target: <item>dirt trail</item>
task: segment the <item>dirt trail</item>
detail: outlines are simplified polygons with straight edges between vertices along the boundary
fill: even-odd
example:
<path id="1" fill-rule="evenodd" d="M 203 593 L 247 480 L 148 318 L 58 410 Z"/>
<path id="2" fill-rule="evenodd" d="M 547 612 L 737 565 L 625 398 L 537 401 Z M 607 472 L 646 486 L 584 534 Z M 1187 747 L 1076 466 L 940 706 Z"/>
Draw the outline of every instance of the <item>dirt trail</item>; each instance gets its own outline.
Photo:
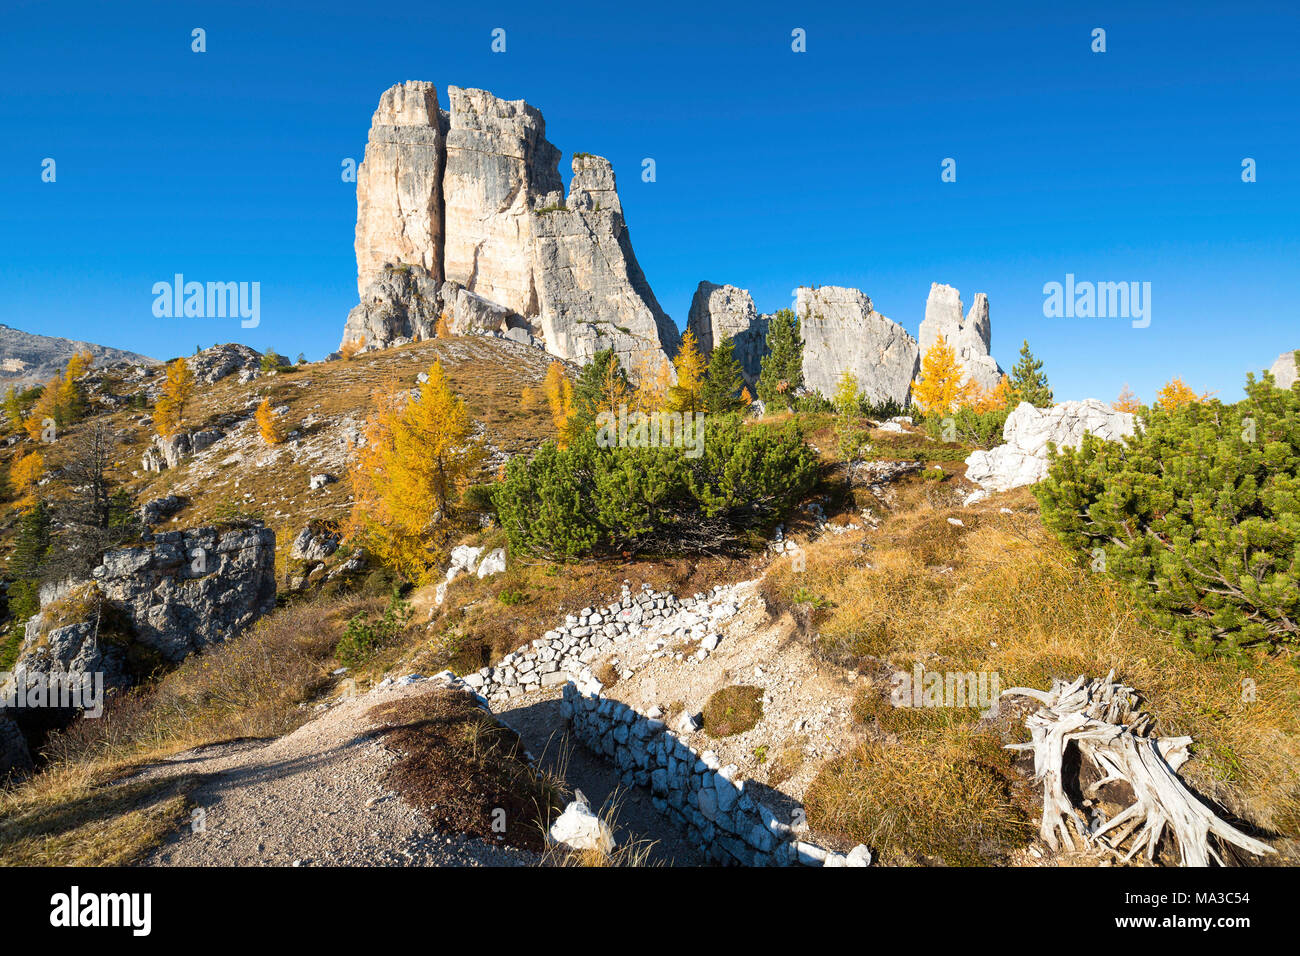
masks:
<path id="1" fill-rule="evenodd" d="M 145 865 L 210 866 L 373 865 L 426 866 L 535 865 L 536 854 L 457 835 L 439 833 L 416 810 L 380 782 L 396 756 L 370 733 L 374 723 L 364 714 L 379 703 L 430 692 L 444 685 L 428 681 L 401 687 L 391 685 L 339 703 L 294 732 L 269 742 L 236 742 L 186 751 L 142 772 L 137 779 L 154 779 L 193 774 L 201 781 L 191 795 L 201 813 L 202 827 L 187 827 L 152 854 Z"/>

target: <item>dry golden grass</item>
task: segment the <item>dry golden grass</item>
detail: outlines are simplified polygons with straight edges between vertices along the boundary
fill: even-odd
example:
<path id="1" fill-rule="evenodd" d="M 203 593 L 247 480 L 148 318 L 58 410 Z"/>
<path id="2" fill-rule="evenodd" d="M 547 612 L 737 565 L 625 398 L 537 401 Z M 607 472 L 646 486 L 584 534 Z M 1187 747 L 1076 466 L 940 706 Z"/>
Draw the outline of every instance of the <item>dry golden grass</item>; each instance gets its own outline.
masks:
<path id="1" fill-rule="evenodd" d="M 806 616 L 806 634 L 827 656 L 870 673 L 881 666 L 908 671 L 918 660 L 926 670 L 999 673 L 1001 686 L 1049 687 L 1052 678 L 1071 679 L 1080 674 L 1104 677 L 1109 670 L 1141 692 L 1161 734 L 1193 736 L 1195 757 L 1182 772 L 1195 787 L 1239 817 L 1291 841 L 1297 836 L 1300 789 L 1294 770 L 1300 763 L 1300 691 L 1291 662 L 1260 656 L 1243 663 L 1197 658 L 1145 624 L 1140 611 L 1116 584 L 1080 566 L 1041 526 L 1032 497 L 1024 492 L 1001 496 L 975 509 L 954 508 L 949 497 L 917 478 L 899 489 L 896 508 L 880 531 L 850 534 L 818 542 L 806 551 L 806 572 L 793 575 L 787 561 L 777 563 L 764 586 L 765 594 L 776 606 L 789 605 L 797 592 L 817 594 L 821 608 Z M 986 724 L 976 727 L 977 711 L 918 712 L 865 699 L 858 711 L 882 737 L 822 773 L 810 802 L 821 824 L 857 839 L 877 838 L 882 811 L 912 846 L 948 846 L 938 857 L 956 861 L 967 842 L 941 820 L 916 812 L 928 787 L 943 787 L 947 799 L 975 819 L 982 813 L 992 780 L 968 768 L 982 766 L 1003 780 L 1000 765 L 987 760 Z M 1011 824 L 1022 825 L 1035 810 L 1021 805 Z M 1243 694 L 1243 679 L 1254 680 L 1254 700 Z M 1007 724 L 999 729 L 1007 740 L 1023 731 Z M 989 842 L 990 860 L 998 858 L 1000 839 Z"/>
<path id="2" fill-rule="evenodd" d="M 44 775 L 39 785 L 0 794 L 0 866 L 117 866 L 135 864 L 182 824 L 190 809 L 186 794 L 194 782 L 188 778 L 146 782 L 95 785 L 75 774 L 70 776 Z"/>
<path id="3" fill-rule="evenodd" d="M 288 414 L 276 420 L 288 431 L 301 428 L 310 415 L 319 421 L 303 432 L 304 436 L 324 427 L 319 420 L 347 415 L 364 421 L 377 388 L 393 379 L 405 386 L 415 386 L 417 376 L 437 360 L 442 361 L 454 390 L 465 400 L 474 419 L 484 424 L 486 441 L 508 453 L 528 452 L 556 433 L 539 390 L 551 358 L 543 352 L 475 337 L 461 337 L 420 343 L 360 355 L 351 359 L 298 366 L 242 384 L 233 375 L 211 385 L 198 384 L 184 426 L 189 429 L 221 427 L 221 419 L 232 414 L 250 416 L 264 397 L 273 406 L 288 405 Z M 140 457 L 153 440 L 153 429 L 132 420 L 152 409 L 126 408 L 100 415 L 118 439 L 112 477 L 140 502 L 172 493 L 184 494 L 192 502 L 177 514 L 176 528 L 218 523 L 240 513 L 263 519 L 277 533 L 277 569 L 285 571 L 292 537 L 311 519 L 342 520 L 352 507 L 348 481 L 338 480 L 314 491 L 309 488 L 310 475 L 320 468 L 298 460 L 287 446 L 265 467 L 235 464 L 216 468 L 213 476 L 189 482 L 189 463 L 156 474 L 140 471 Z M 0 554 L 9 554 L 16 515 L 10 503 L 0 518 Z M 61 441 L 45 447 L 48 471 L 58 470 L 71 443 Z M 25 438 L 10 448 L 0 446 L 0 468 L 8 469 L 14 457 L 36 446 Z M 127 395 L 141 386 L 113 379 L 109 385 L 116 394 Z M 74 436 L 84 423 L 70 425 L 60 436 Z"/>

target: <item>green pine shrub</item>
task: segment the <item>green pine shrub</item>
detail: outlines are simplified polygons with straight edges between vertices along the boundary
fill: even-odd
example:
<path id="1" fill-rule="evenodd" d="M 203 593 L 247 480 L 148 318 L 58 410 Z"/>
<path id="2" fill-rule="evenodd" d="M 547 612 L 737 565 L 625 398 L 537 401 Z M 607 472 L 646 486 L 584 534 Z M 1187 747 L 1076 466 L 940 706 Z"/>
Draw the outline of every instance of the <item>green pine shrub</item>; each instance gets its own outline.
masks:
<path id="1" fill-rule="evenodd" d="M 592 430 L 577 434 L 565 450 L 547 442 L 531 459 L 514 458 L 493 495 L 498 516 L 513 551 L 571 560 L 584 555 L 650 550 L 663 553 L 708 550 L 736 545 L 752 530 L 766 527 L 811 489 L 817 478 L 816 460 L 792 424 L 745 426 L 736 415 L 708 418 L 701 453 L 692 459 L 681 448 L 600 447 Z"/>
<path id="2" fill-rule="evenodd" d="M 1170 410 L 1144 409 L 1138 435 L 1119 444 L 1086 438 L 1080 449 L 1054 452 L 1048 478 L 1034 488 L 1046 525 L 1095 569 L 1124 581 L 1150 609 L 1156 623 L 1198 652 L 1234 655 L 1245 647 L 1300 648 L 1300 383 L 1283 391 L 1267 375 L 1261 383 L 1249 376 L 1246 399 L 1230 406 L 1214 400 Z"/>
<path id="3" fill-rule="evenodd" d="M 963 407 L 950 414 L 934 414 L 926 416 L 922 424 L 926 434 L 938 441 L 950 442 L 981 449 L 989 449 L 1003 443 L 1003 429 L 1012 409 L 1008 408 L 980 412 L 968 407 Z"/>

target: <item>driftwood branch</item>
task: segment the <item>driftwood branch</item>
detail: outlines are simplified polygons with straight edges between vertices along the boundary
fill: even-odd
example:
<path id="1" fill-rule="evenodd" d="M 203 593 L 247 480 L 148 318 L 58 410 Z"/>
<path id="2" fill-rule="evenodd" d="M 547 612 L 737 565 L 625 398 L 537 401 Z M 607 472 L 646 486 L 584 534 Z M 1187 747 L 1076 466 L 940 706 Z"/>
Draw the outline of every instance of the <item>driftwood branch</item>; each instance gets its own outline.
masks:
<path id="1" fill-rule="evenodd" d="M 1041 707 L 1025 719 L 1032 742 L 1008 747 L 1034 753 L 1035 780 L 1043 784 L 1043 814 L 1039 834 L 1052 849 L 1069 848 L 1103 848 L 1127 862 L 1141 852 L 1153 862 L 1163 835 L 1169 832 L 1183 866 L 1208 866 L 1211 859 L 1224 866 L 1224 861 L 1212 838 L 1259 856 L 1275 852 L 1272 847 L 1251 837 L 1221 819 L 1186 786 L 1176 772 L 1190 757 L 1191 737 L 1151 737 L 1151 717 L 1138 708 L 1138 698 L 1133 689 L 1114 681 L 1113 670 L 1104 681 L 1080 677 L 1070 684 L 1055 680 L 1050 691 L 1011 687 L 1001 695 L 1025 697 L 1038 701 Z M 1136 797 L 1132 804 L 1109 819 L 1088 821 L 1071 800 L 1065 787 L 1066 750 L 1073 743 L 1082 761 L 1096 771 L 1098 779 L 1081 791 L 1087 800 L 1097 799 L 1104 785 L 1123 781 Z"/>

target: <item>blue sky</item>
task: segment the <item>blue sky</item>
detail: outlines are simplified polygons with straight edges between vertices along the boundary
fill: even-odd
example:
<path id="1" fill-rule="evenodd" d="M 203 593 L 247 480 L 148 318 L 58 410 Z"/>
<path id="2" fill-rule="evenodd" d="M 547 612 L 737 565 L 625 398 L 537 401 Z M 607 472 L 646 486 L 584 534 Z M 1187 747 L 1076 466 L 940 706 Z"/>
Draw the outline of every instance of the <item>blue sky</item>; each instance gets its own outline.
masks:
<path id="1" fill-rule="evenodd" d="M 542 110 L 567 183 L 573 152 L 594 152 L 612 159 L 636 253 L 663 307 L 682 326 L 698 281 L 729 282 L 752 290 L 761 312 L 787 306 L 796 284 L 854 285 L 915 335 L 932 280 L 990 296 L 994 355 L 1009 369 L 1024 338 L 1044 361 L 1059 398 L 1113 397 L 1127 381 L 1145 400 L 1173 374 L 1231 400 L 1246 375 L 1300 342 L 1300 10 L 1294 3 L 761 4 L 470 3 L 6 3 L 0 46 L 0 321 L 28 331 L 82 338 L 166 358 L 223 340 L 318 358 L 337 346 L 346 313 L 355 302 L 355 188 L 339 176 L 343 158 L 361 159 L 371 114 L 383 88 L 411 78 L 458 85 L 525 99 Z M 261 282 L 261 326 L 247 331 L 234 319 L 155 319 L 151 286 L 180 272 L 190 279 Z M 1044 282 L 1078 280 L 1151 282 L 1151 326 L 1136 330 L 1127 319 L 1043 317 Z M 206 29 L 207 53 L 190 52 L 192 28 Z M 1258 182 L 1241 182 L 1242 158 L 1256 159 Z M 943 158 L 957 160 L 957 182 L 940 182 Z M 641 182 L 642 158 L 656 159 L 657 182 Z M 506 53 L 491 52 L 491 30 L 506 29 Z M 792 29 L 806 30 L 807 53 L 791 52 Z M 57 182 L 41 182 L 43 158 L 56 159 Z M 1107 30 L 1105 54 L 1090 51 L 1095 27 Z"/>

